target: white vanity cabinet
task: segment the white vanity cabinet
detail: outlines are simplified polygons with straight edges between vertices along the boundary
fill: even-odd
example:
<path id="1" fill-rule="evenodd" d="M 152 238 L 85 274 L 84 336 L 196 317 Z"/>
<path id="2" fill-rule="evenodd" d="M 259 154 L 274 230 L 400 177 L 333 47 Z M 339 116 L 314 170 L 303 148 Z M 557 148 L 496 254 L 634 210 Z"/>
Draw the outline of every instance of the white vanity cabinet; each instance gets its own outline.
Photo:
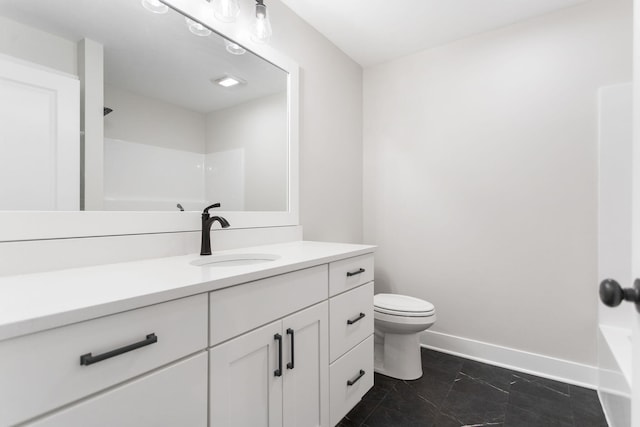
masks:
<path id="1" fill-rule="evenodd" d="M 45 304 L 41 316 L 28 317 L 26 322 L 6 322 L 0 312 L 0 427 L 15 426 L 60 427 L 145 427 L 168 426 L 205 427 L 334 427 L 373 385 L 373 247 L 303 242 L 266 247 L 292 259 L 269 269 L 199 270 L 184 258 L 140 263 L 113 266 L 118 276 L 129 280 L 116 290 L 94 287 L 91 292 L 105 292 L 96 299 L 111 301 L 109 307 L 60 299 L 61 309 L 55 311 Z M 106 267 L 51 273 L 52 283 L 72 283 L 76 288 L 95 279 Z M 35 276 L 14 289 L 25 289 L 15 313 L 26 311 L 29 297 L 38 294 L 44 276 Z M 175 276 L 190 283 L 188 291 L 173 282 Z M 42 320 L 51 312 L 56 313 L 51 320 Z M 167 296 L 158 296 L 161 284 Z M 131 302 L 137 298 L 146 301 L 138 305 Z M 137 281 L 148 287 L 142 292 Z"/>
<path id="2" fill-rule="evenodd" d="M 210 423 L 211 427 L 323 427 L 336 425 L 373 385 L 373 254 L 367 254 L 226 289 L 210 294 Z"/>
<path id="3" fill-rule="evenodd" d="M 210 418 L 212 427 L 255 427 L 259 426 L 314 427 L 329 427 L 328 351 L 328 265 L 321 265 L 210 293 L 210 339 L 213 346 L 210 350 Z M 227 342 L 219 343 L 231 337 Z"/>
<path id="4" fill-rule="evenodd" d="M 373 301 L 373 268 L 374 262 L 373 253 L 334 262 L 329 264 L 330 290 L 330 415 L 331 426 L 336 425 L 361 399 L 374 383 L 373 361 L 374 350 L 373 335 L 374 330 Z"/>
<path id="5" fill-rule="evenodd" d="M 0 426 L 10 426 L 27 420 L 148 372 L 194 353 L 205 350 L 207 345 L 207 295 L 196 295 L 180 299 L 57 328 L 0 342 Z M 92 425 L 93 414 L 85 413 L 89 417 L 83 425 Z M 141 395 L 136 397 L 141 402 L 145 397 Z"/>
<path id="6" fill-rule="evenodd" d="M 207 427 L 207 353 L 203 352 L 197 355 L 132 381 L 39 420 L 29 425 L 35 427 L 73 427 L 77 426 L 106 427 L 174 426 L 187 427 Z"/>
<path id="7" fill-rule="evenodd" d="M 325 427 L 329 425 L 328 386 L 328 305 L 323 302 L 247 333 L 210 349 L 210 427 L 216 427 L 281 427 Z"/>

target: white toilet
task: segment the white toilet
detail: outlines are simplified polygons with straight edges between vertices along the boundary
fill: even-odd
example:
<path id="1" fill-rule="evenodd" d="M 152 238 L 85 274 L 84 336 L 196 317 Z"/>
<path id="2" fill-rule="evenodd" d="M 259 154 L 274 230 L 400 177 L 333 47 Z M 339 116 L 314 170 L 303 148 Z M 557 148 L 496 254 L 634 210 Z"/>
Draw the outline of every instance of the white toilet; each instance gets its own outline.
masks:
<path id="1" fill-rule="evenodd" d="M 413 297 L 394 294 L 378 294 L 374 296 L 375 356 L 374 371 L 390 377 L 405 380 L 413 380 L 422 377 L 422 368 L 420 351 L 419 334 L 433 325 L 436 320 L 435 307 L 429 302 Z"/>

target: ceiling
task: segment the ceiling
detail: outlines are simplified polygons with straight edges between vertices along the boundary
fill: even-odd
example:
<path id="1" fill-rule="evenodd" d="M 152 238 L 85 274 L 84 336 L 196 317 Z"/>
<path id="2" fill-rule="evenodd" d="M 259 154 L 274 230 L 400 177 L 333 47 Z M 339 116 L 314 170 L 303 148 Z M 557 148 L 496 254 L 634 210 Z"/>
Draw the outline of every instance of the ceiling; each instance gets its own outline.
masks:
<path id="1" fill-rule="evenodd" d="M 560 9 L 576 5 L 591 0 L 369 0 L 281 0 L 291 9 L 361 65 L 366 67 L 443 44 L 475 34 L 498 28 Z"/>
<path id="2" fill-rule="evenodd" d="M 7 18 L 75 42 L 87 37 L 104 45 L 104 72 L 106 84 L 198 112 L 205 113 L 234 106 L 250 100 L 285 91 L 287 87 L 287 73 L 250 52 L 237 56 L 226 52 L 223 38 L 214 33 L 206 37 L 198 37 L 189 32 L 184 17 L 175 11 L 162 15 L 153 14 L 143 8 L 139 0 L 0 0 L 0 15 Z M 228 74 L 246 81 L 244 85 L 231 88 L 223 88 L 210 82 Z"/>

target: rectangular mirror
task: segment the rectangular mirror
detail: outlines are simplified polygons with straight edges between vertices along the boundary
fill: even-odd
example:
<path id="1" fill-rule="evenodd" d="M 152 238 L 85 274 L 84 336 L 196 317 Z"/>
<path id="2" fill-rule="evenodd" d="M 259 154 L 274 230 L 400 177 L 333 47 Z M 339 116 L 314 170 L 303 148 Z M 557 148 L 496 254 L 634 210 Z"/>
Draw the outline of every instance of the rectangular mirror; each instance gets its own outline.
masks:
<path id="1" fill-rule="evenodd" d="M 239 212 L 236 224 L 247 226 L 297 224 L 296 174 L 296 129 L 297 87 L 292 95 L 292 69 L 288 64 L 275 65 L 279 58 L 264 59 L 168 7 L 165 13 L 154 13 L 137 0 L 2 0 L 0 8 L 0 211 L 167 211 L 200 211 L 209 203 L 220 202 L 224 211 Z M 172 218 L 164 217 L 168 225 L 166 231 L 184 227 L 182 218 L 171 227 Z M 295 219 L 278 219 L 273 214 L 296 212 Z M 258 220 L 257 212 L 268 213 Z"/>

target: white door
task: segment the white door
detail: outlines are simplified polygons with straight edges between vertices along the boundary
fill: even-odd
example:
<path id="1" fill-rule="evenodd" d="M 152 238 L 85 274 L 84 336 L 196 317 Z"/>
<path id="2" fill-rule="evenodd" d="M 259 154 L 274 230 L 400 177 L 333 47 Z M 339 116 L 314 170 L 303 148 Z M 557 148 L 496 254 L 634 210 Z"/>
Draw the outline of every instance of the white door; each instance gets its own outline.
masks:
<path id="1" fill-rule="evenodd" d="M 329 386 L 328 310 L 328 303 L 324 302 L 283 319 L 283 326 L 286 342 L 285 348 L 284 391 L 283 395 L 284 405 L 284 427 L 329 427 Z"/>
<path id="2" fill-rule="evenodd" d="M 80 197 L 80 87 L 78 78 L 0 54 L 0 210 L 78 210 Z"/>
<path id="3" fill-rule="evenodd" d="M 632 83 L 601 88 L 599 92 L 599 204 L 598 269 L 604 301 L 609 307 L 601 303 L 598 309 L 598 366 L 599 370 L 598 389 L 603 408 L 612 427 L 629 427 L 631 423 L 632 345 L 631 336 L 631 327 L 636 315 L 634 304 L 621 303 L 619 289 L 630 286 L 633 280 L 632 269 L 632 193 L 633 171 L 632 165 L 633 131 L 633 94 Z"/>
<path id="4" fill-rule="evenodd" d="M 636 299 L 640 301 L 640 55 L 640 1 L 634 1 L 634 69 L 633 124 L 633 188 L 632 227 L 633 231 L 632 238 L 632 267 L 634 284 L 626 284 L 634 287 L 636 294 Z M 632 397 L 632 426 L 640 426 L 640 306 L 639 301 L 635 304 L 635 310 L 631 323 L 633 348 L 632 353 L 633 366 Z"/>
<path id="5" fill-rule="evenodd" d="M 233 339 L 210 350 L 210 427 L 282 427 L 282 383 L 284 372 L 284 354 L 282 330 L 282 321 L 277 321 Z"/>
<path id="6" fill-rule="evenodd" d="M 599 224 L 600 296 L 604 303 L 615 308 L 600 307 L 599 318 L 599 393 L 611 427 L 640 427 L 640 303 L 640 227 L 640 30 L 634 32 L 634 67 L 633 88 L 627 88 L 627 94 L 619 87 L 606 94 L 601 96 L 600 133 L 600 179 Z M 634 0 L 634 27 L 640 25 L 640 1 Z"/>

